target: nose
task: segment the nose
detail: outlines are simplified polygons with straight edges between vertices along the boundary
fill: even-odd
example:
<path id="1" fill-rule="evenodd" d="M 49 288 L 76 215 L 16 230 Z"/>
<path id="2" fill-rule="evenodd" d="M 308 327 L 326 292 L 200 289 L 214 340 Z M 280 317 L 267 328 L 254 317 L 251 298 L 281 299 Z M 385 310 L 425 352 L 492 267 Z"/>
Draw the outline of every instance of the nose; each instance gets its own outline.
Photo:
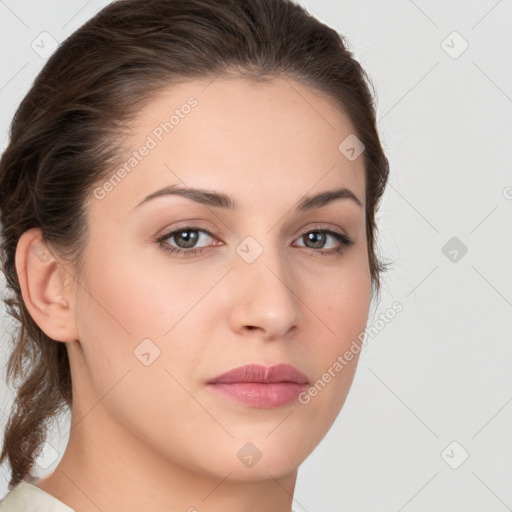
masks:
<path id="1" fill-rule="evenodd" d="M 254 331 L 254 335 L 268 339 L 278 339 L 286 336 L 288 332 L 298 325 L 300 311 L 299 306 L 301 302 L 293 286 L 294 282 L 292 269 L 284 260 L 278 249 L 273 250 L 265 249 L 261 255 L 250 264 L 242 258 L 238 259 L 230 277 L 230 285 L 231 289 L 230 298 L 231 304 L 230 321 L 232 330 L 242 335 Z"/>

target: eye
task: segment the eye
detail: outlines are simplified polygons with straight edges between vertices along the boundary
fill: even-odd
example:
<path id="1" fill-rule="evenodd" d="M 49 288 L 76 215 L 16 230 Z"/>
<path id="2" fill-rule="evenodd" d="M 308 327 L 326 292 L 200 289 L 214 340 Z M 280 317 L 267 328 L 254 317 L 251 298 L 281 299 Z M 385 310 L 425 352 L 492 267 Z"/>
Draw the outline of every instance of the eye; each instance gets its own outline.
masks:
<path id="1" fill-rule="evenodd" d="M 208 231 L 194 226 L 183 226 L 161 236 L 157 239 L 157 243 L 167 252 L 173 254 L 181 254 L 186 253 L 187 256 L 203 252 L 203 248 L 194 248 L 193 246 L 198 243 L 199 240 L 206 238 L 214 238 L 212 234 Z M 179 247 L 170 246 L 166 241 L 171 238 Z"/>
<path id="2" fill-rule="evenodd" d="M 202 229 L 196 226 L 181 226 L 181 227 L 166 233 L 155 241 L 167 252 L 174 255 L 185 255 L 185 257 L 203 253 L 207 247 L 195 247 L 199 241 L 208 242 L 208 238 L 216 239 L 208 230 Z M 351 239 L 342 233 L 333 230 L 323 229 L 312 229 L 303 232 L 297 240 L 304 240 L 304 243 L 312 245 L 312 247 L 304 245 L 305 248 L 312 253 L 322 255 L 337 255 L 341 254 L 350 246 L 354 243 Z M 327 251 L 318 249 L 323 249 L 329 238 L 333 239 L 335 247 Z M 170 238 L 177 246 L 169 244 Z"/>
<path id="3" fill-rule="evenodd" d="M 301 234 L 300 240 L 305 240 L 306 243 L 313 245 L 313 248 L 307 247 L 315 253 L 323 256 L 334 255 L 338 255 L 344 253 L 345 250 L 354 243 L 351 239 L 344 234 L 333 230 L 323 229 L 311 229 Z M 323 247 L 329 237 L 337 242 L 338 246 L 328 251 L 320 251 L 315 249 L 320 248 L 319 245 Z"/>

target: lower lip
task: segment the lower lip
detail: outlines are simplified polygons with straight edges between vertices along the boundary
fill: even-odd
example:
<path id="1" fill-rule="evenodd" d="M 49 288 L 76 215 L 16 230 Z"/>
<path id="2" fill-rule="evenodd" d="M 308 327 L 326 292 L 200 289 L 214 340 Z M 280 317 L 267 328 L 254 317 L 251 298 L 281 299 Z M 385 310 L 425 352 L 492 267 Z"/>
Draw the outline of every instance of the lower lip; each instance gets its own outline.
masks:
<path id="1" fill-rule="evenodd" d="M 209 385 L 210 388 L 236 401 L 241 402 L 249 406 L 261 408 L 274 408 L 286 405 L 296 400 L 300 393 L 307 389 L 307 384 L 301 384 L 289 382 L 267 383 L 241 382 L 243 383 L 218 383 Z"/>

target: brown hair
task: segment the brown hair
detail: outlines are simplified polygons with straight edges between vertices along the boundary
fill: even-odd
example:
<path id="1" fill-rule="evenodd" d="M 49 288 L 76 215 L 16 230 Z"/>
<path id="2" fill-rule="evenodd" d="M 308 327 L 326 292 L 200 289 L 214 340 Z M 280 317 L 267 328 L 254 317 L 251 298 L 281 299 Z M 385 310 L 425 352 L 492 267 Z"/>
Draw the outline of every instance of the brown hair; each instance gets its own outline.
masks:
<path id="1" fill-rule="evenodd" d="M 12 469 L 9 490 L 27 476 L 42 448 L 50 421 L 72 403 L 71 376 L 66 344 L 58 343 L 46 336 L 30 316 L 23 302 L 15 264 L 15 251 L 21 235 L 30 228 L 40 228 L 43 238 L 62 260 L 72 264 L 78 278 L 88 237 L 84 201 L 96 184 L 104 179 L 120 161 L 120 140 L 128 122 L 157 92 L 174 84 L 196 78 L 238 76 L 260 81 L 283 75 L 310 87 L 329 99 L 351 118 L 357 137 L 366 145 L 363 153 L 366 175 L 366 229 L 373 295 L 380 290 L 379 274 L 387 268 L 376 256 L 376 212 L 388 178 L 388 163 L 377 132 L 371 80 L 347 48 L 347 42 L 336 31 L 314 18 L 302 7 L 288 0 L 119 0 L 108 5 L 69 37 L 49 59 L 17 110 L 10 128 L 10 142 L 0 161 L 0 208 L 2 269 L 13 296 L 4 299 L 8 312 L 20 323 L 11 340 L 14 345 L 7 367 L 7 380 L 16 381 L 17 393 L 5 431 L 0 463 L 7 457 Z"/>

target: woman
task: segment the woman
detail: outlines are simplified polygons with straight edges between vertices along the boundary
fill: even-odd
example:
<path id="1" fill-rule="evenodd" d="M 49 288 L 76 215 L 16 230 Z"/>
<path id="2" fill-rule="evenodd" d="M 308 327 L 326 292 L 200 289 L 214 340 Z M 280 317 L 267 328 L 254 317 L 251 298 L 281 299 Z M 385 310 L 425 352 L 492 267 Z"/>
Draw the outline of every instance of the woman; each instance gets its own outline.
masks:
<path id="1" fill-rule="evenodd" d="M 14 116 L 10 143 L 0 163 L 3 268 L 11 295 L 5 302 L 20 324 L 7 370 L 22 381 L 6 428 L 0 461 L 8 460 L 12 468 L 9 490 L 0 510 L 30 510 L 35 502 L 44 510 L 75 511 L 153 510 L 240 510 L 290 512 L 298 467 L 324 437 L 342 408 L 353 378 L 360 348 L 354 342 L 365 329 L 370 305 L 378 299 L 379 277 L 385 266 L 377 259 L 375 215 L 388 178 L 388 162 L 379 141 L 368 77 L 334 30 L 319 22 L 298 5 L 285 0 L 120 0 L 107 6 L 72 35 L 54 52 Z M 68 446 L 55 471 L 36 481 L 29 472 L 44 447 L 48 423 L 67 407 L 72 412 Z"/>

